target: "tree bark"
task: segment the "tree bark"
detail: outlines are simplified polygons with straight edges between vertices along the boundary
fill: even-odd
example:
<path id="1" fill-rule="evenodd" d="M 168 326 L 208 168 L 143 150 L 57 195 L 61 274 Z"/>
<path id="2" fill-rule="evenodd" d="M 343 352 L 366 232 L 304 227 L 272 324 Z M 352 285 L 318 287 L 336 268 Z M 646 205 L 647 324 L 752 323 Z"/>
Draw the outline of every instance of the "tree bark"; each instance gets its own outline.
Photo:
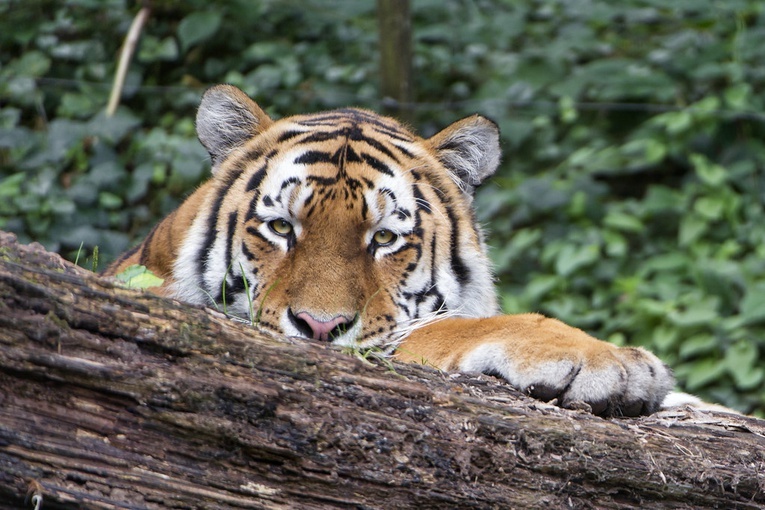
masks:
<path id="1" fill-rule="evenodd" d="M 765 505 L 765 421 L 730 414 L 679 410 L 636 419 L 605 419 L 528 399 L 493 377 L 445 374 L 420 366 L 367 361 L 312 342 L 266 336 L 250 325 L 234 322 L 220 313 L 130 290 L 72 265 L 34 245 L 20 246 L 9 233 L 0 236 L 0 509 L 31 507 L 41 496 L 45 508 L 653 508 L 759 508 Z"/>
<path id="2" fill-rule="evenodd" d="M 380 73 L 381 94 L 385 113 L 405 121 L 411 121 L 412 117 L 411 105 L 413 84 L 412 75 L 412 37 L 410 7 L 410 0 L 377 0 L 379 37 Z"/>

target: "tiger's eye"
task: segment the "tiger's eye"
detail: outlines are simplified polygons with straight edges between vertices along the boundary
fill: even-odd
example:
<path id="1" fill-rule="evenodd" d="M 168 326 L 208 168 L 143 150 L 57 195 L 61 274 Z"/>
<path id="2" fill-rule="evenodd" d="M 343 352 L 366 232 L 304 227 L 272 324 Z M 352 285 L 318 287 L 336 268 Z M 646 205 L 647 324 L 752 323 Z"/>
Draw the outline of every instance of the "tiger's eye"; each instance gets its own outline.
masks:
<path id="1" fill-rule="evenodd" d="M 291 223 L 283 219 L 276 219 L 278 220 L 273 220 L 268 223 L 271 230 L 275 233 L 281 236 L 286 236 L 290 235 L 293 231 L 293 227 Z"/>
<path id="2" fill-rule="evenodd" d="M 386 246 L 392 244 L 396 240 L 397 236 L 391 230 L 382 229 L 375 232 L 373 236 L 373 241 L 379 246 Z"/>

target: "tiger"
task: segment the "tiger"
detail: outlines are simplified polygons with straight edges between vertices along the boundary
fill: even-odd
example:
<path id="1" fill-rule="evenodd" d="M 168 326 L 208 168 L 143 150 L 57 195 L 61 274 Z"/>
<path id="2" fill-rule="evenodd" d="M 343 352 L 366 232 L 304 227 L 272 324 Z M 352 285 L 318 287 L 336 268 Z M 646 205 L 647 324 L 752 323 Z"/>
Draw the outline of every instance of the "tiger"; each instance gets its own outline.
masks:
<path id="1" fill-rule="evenodd" d="M 419 363 L 444 371 L 475 372 L 498 376 L 529 396 L 567 408 L 584 408 L 599 416 L 637 416 L 657 412 L 674 385 L 673 373 L 658 357 L 643 348 L 614 346 L 555 319 L 535 313 L 501 314 L 485 234 L 477 220 L 473 202 L 476 189 L 499 168 L 501 154 L 499 128 L 492 120 L 476 114 L 457 121 L 429 138 L 422 138 L 401 122 L 365 109 L 347 108 L 274 119 L 235 85 L 217 85 L 204 92 L 196 116 L 197 137 L 210 155 L 212 176 L 149 232 L 142 242 L 116 259 L 104 273 L 115 276 L 132 265 L 140 264 L 164 280 L 154 293 L 193 304 L 211 306 L 224 303 L 227 315 L 252 318 L 261 331 L 357 349 L 380 349 L 396 361 Z"/>

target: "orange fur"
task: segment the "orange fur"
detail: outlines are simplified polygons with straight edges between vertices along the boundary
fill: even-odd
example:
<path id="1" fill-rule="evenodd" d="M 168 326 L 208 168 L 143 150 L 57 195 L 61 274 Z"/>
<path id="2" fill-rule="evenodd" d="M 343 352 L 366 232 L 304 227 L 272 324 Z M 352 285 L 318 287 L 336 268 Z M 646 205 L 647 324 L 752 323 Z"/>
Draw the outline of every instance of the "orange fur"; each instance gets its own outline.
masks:
<path id="1" fill-rule="evenodd" d="M 530 314 L 504 315 L 487 318 L 450 318 L 441 320 L 414 331 L 400 344 L 395 354 L 396 358 L 402 361 L 423 363 L 448 371 L 457 370 L 467 354 L 475 347 L 477 338 L 482 343 L 500 343 L 509 356 L 528 366 L 549 358 L 569 355 L 573 359 L 590 359 L 596 364 L 605 361 L 617 347 L 598 340 L 577 329 L 556 320 L 537 314 Z"/>

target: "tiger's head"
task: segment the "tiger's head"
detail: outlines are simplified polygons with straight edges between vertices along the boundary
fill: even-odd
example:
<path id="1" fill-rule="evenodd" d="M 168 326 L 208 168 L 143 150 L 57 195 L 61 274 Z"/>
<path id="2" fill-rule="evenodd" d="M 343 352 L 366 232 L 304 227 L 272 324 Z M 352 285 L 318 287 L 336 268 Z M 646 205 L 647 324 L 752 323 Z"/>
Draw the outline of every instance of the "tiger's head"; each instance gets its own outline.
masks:
<path id="1" fill-rule="evenodd" d="M 495 315 L 497 308 L 490 263 L 472 208 L 472 192 L 484 179 L 494 173 L 499 162 L 499 139 L 497 125 L 478 114 L 459 121 L 428 139 L 418 137 L 395 120 L 361 109 L 344 109 L 273 120 L 243 92 L 231 85 L 213 87 L 204 95 L 197 116 L 198 137 L 211 156 L 213 177 L 173 214 L 177 226 L 169 230 L 177 240 L 166 294 L 198 304 L 223 303 L 228 313 L 257 321 L 261 328 L 282 334 L 325 340 L 339 345 L 365 347 L 392 344 L 409 326 L 443 313 L 474 317 Z"/>

